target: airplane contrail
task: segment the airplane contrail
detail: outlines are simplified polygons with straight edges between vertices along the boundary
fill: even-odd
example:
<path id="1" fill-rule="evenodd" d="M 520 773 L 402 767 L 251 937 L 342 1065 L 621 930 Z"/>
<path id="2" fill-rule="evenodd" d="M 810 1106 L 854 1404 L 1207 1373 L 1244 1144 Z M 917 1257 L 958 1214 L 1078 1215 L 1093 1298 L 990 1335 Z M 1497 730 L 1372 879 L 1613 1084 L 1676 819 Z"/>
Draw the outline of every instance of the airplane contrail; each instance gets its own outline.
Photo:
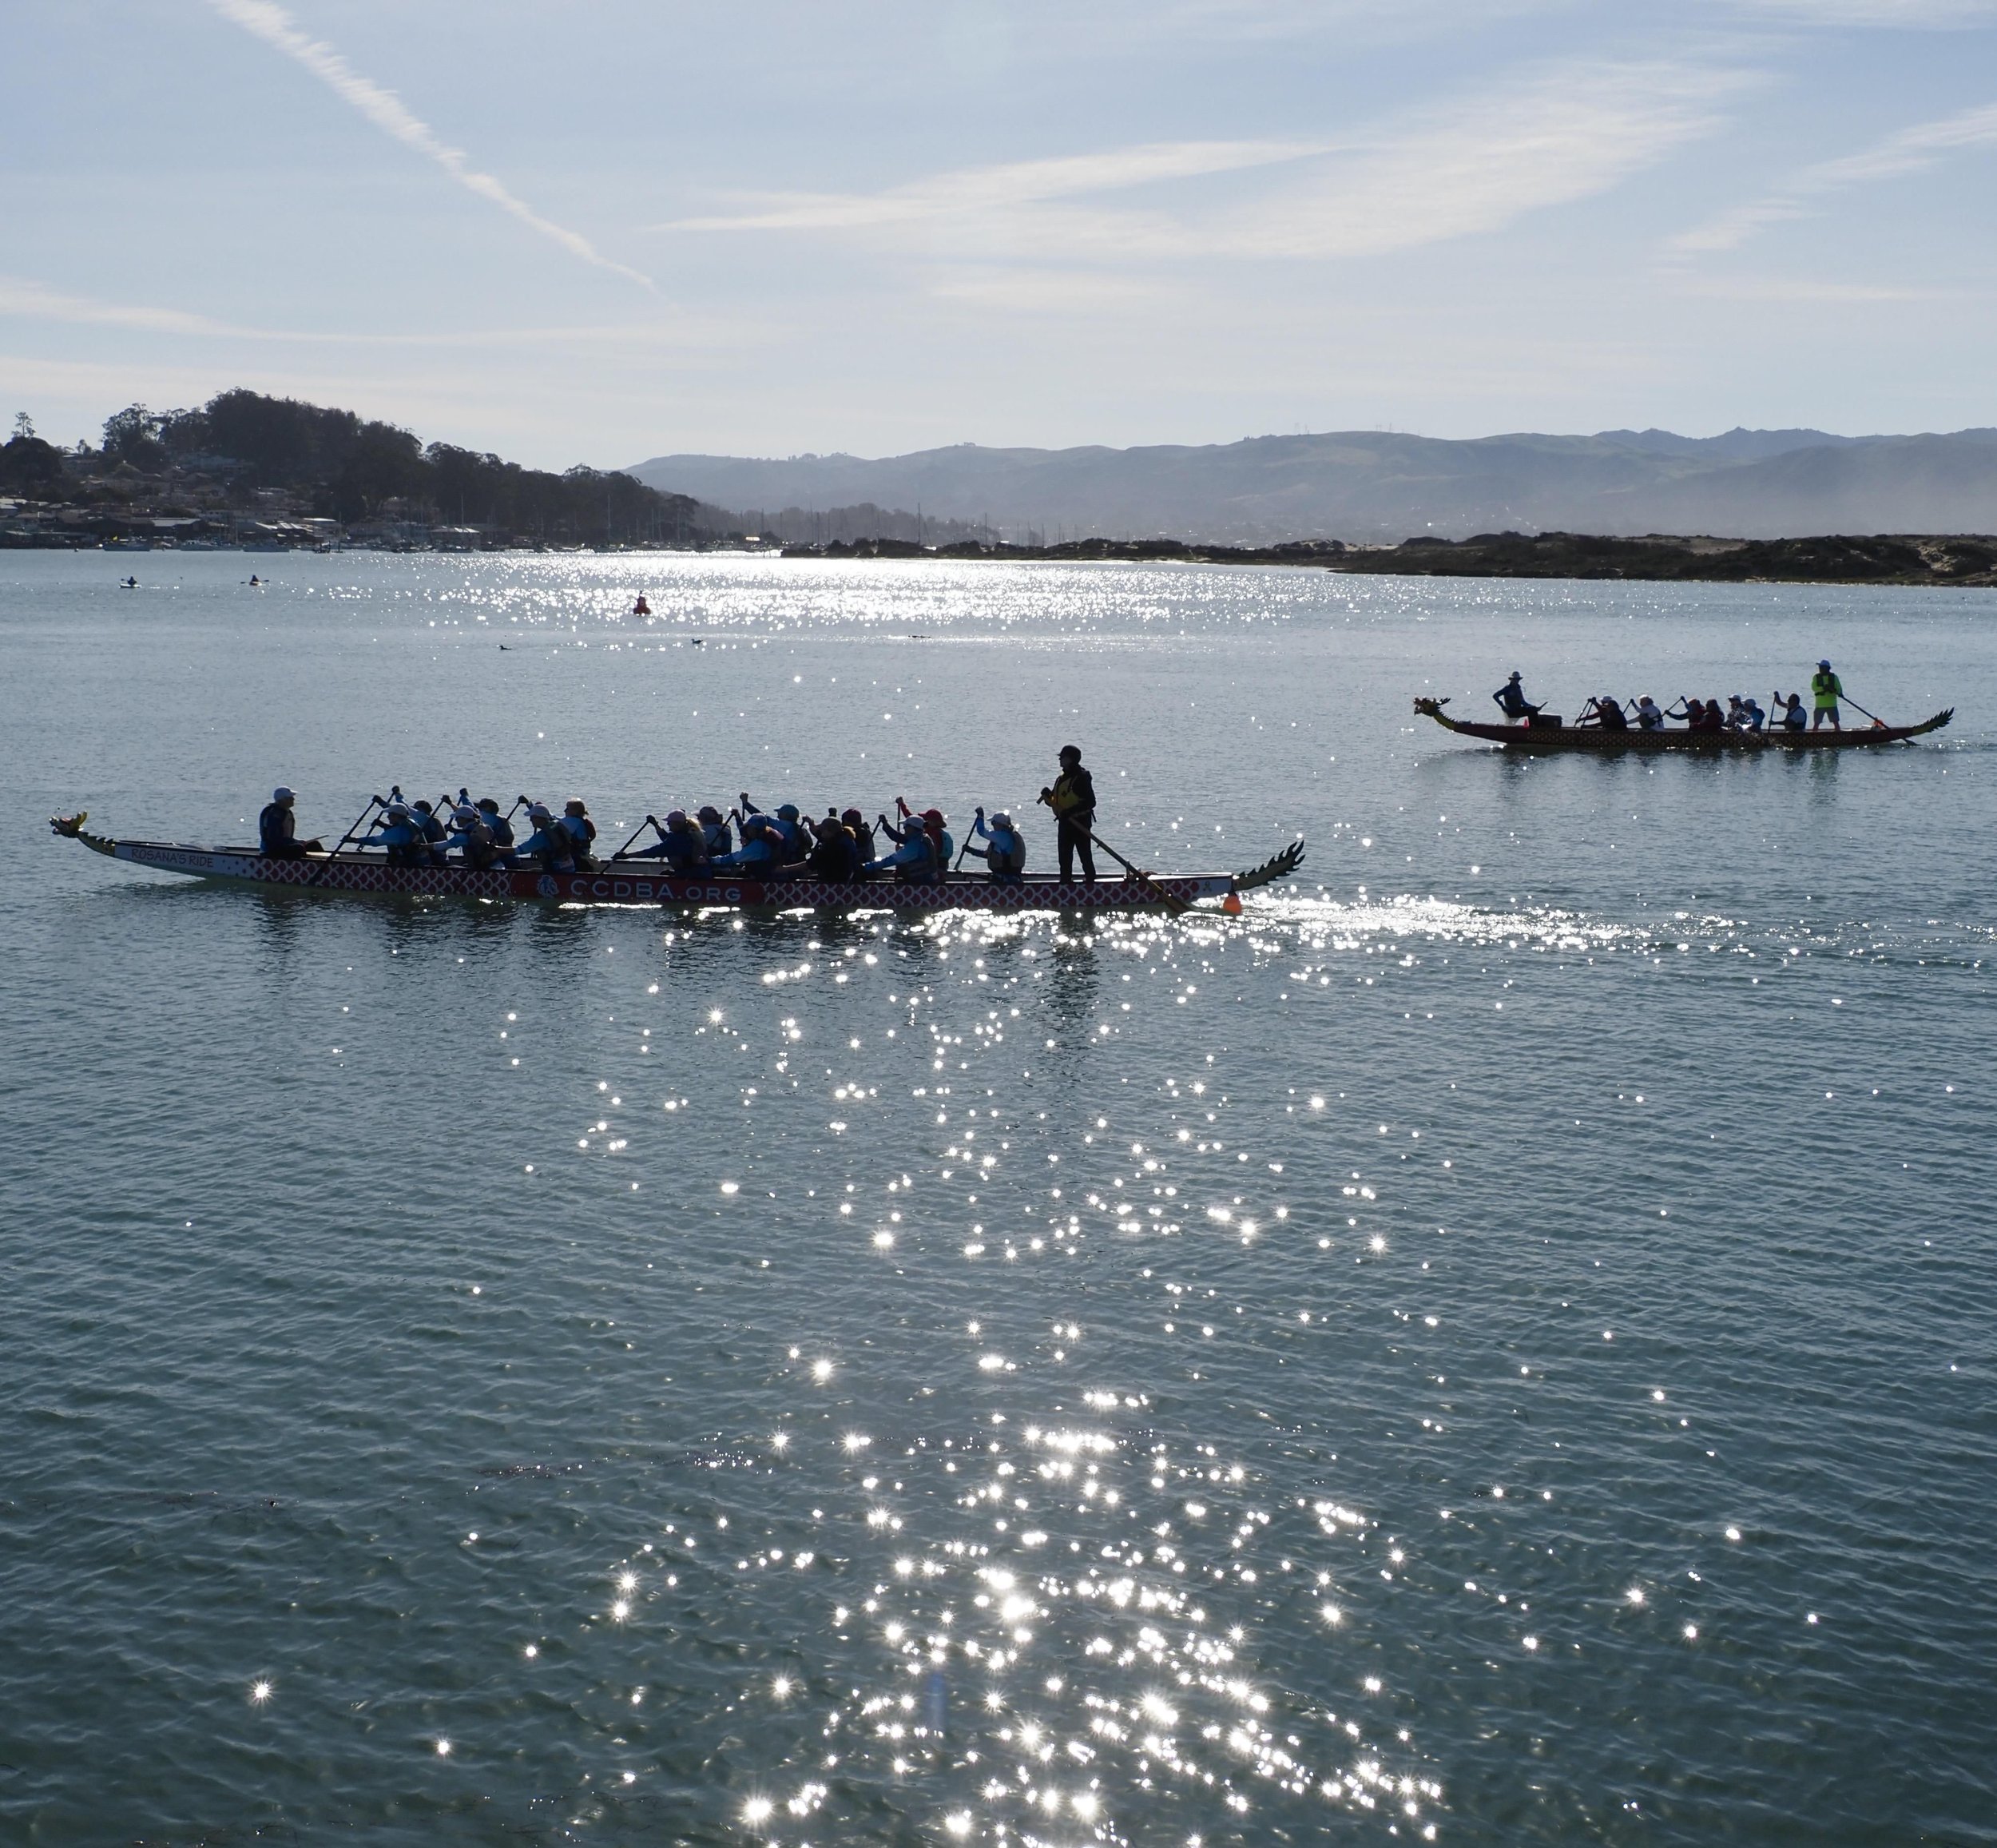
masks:
<path id="1" fill-rule="evenodd" d="M 656 293 L 657 286 L 645 274 L 603 255 L 585 236 L 545 217 L 513 193 L 498 179 L 473 167 L 465 153 L 449 145 L 408 109 L 398 96 L 354 70 L 343 54 L 328 43 L 312 38 L 276 0 L 209 0 L 216 12 L 300 65 L 384 133 L 443 169 L 455 181 L 584 261 L 626 278 Z"/>

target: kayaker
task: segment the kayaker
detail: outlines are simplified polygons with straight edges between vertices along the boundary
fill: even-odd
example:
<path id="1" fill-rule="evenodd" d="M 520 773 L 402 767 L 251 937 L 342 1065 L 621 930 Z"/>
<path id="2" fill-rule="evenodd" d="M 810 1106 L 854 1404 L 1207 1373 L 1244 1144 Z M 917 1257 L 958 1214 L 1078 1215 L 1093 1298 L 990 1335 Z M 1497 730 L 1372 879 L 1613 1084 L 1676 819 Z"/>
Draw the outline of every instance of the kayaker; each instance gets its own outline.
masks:
<path id="1" fill-rule="evenodd" d="M 300 842 L 295 836 L 295 793 L 289 787 L 280 785 L 274 789 L 272 798 L 259 813 L 260 851 L 265 858 L 284 860 L 303 860 L 310 853 L 324 851 L 321 841 L 316 838 Z"/>
<path id="2" fill-rule="evenodd" d="M 1096 876 L 1090 835 L 1097 808 L 1091 775 L 1082 764 L 1078 746 L 1064 745 L 1058 754 L 1061 770 L 1053 786 L 1042 790 L 1039 800 L 1053 809 L 1058 822 L 1057 846 L 1062 883 L 1071 883 L 1073 861 L 1079 856 L 1085 884 L 1094 885 Z"/>
<path id="3" fill-rule="evenodd" d="M 1815 707 L 1810 729 L 1818 729 L 1827 719 L 1833 729 L 1842 729 L 1839 701 L 1842 694 L 1841 683 L 1828 658 L 1820 661 L 1810 683 Z"/>
<path id="4" fill-rule="evenodd" d="M 972 826 L 973 837 L 983 837 L 990 845 L 984 848 L 967 843 L 965 853 L 986 860 L 992 883 L 1014 886 L 1022 883 L 1026 859 L 1026 845 L 1007 813 L 994 811 L 988 825 L 982 807 L 976 812 Z"/>
<path id="5" fill-rule="evenodd" d="M 570 835 L 574 844 L 572 855 L 577 870 L 594 871 L 598 864 L 593 847 L 597 837 L 597 829 L 581 799 L 570 799 L 565 805 L 564 815 L 556 825 Z"/>
<path id="6" fill-rule="evenodd" d="M 1491 696 L 1508 717 L 1528 724 L 1542 709 L 1541 706 L 1528 701 L 1523 692 L 1521 672 L 1515 669 L 1505 684 Z"/>
<path id="7" fill-rule="evenodd" d="M 940 876 L 936 847 L 921 816 L 910 816 L 899 830 L 882 814 L 878 819 L 878 831 L 898 844 L 896 852 L 868 862 L 862 870 L 867 872 L 891 872 L 905 883 L 933 883 Z"/>
<path id="8" fill-rule="evenodd" d="M 530 804 L 526 816 L 534 829 L 518 851 L 530 860 L 538 859 L 544 872 L 553 873 L 571 873 L 575 870 L 574 852 L 576 837 L 567 829 L 559 825 L 546 805 L 538 802 Z"/>

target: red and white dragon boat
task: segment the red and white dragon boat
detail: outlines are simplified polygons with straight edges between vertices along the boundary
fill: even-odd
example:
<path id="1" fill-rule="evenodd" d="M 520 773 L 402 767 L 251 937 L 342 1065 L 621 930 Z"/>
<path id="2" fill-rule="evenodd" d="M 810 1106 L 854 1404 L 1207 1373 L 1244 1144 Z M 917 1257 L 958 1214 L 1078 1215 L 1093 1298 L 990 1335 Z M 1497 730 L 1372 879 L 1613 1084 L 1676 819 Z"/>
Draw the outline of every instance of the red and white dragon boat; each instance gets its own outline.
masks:
<path id="1" fill-rule="evenodd" d="M 720 872 L 682 878 L 660 871 L 657 860 L 613 857 L 592 870 L 558 873 L 528 866 L 479 869 L 457 864 L 430 867 L 389 864 L 381 853 L 351 850 L 296 860 L 267 858 L 254 848 L 188 845 L 113 838 L 85 830 L 86 813 L 52 820 L 54 831 L 109 858 L 173 873 L 250 887 L 275 894 L 333 893 L 459 898 L 494 901 L 779 910 L 810 908 L 920 912 L 947 909 L 1002 912 L 1047 910 L 1093 913 L 1184 908 L 1201 900 L 1221 900 L 1224 908 L 1235 908 L 1240 894 L 1287 876 L 1303 861 L 1304 844 L 1300 839 L 1254 869 L 1232 874 L 1135 874 L 1090 884 L 1063 882 L 1056 874 L 1026 875 L 1020 884 L 1000 884 L 983 876 L 951 873 L 939 883 L 904 883 L 887 877 L 832 883 L 807 878 L 763 880 Z"/>

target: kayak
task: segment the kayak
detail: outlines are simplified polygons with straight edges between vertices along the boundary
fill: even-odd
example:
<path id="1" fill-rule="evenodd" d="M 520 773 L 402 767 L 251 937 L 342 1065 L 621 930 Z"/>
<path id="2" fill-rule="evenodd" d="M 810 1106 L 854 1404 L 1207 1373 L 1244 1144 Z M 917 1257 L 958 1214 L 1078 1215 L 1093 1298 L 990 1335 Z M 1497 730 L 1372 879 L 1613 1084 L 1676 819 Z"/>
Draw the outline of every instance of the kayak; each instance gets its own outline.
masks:
<path id="1" fill-rule="evenodd" d="M 480 869 L 454 862 L 439 868 L 390 864 L 381 853 L 354 851 L 274 860 L 248 847 L 197 845 L 115 838 L 85 830 L 87 813 L 52 820 L 54 831 L 109 858 L 173 873 L 287 894 L 316 892 L 459 898 L 492 901 L 764 909 L 804 908 L 1117 912 L 1172 908 L 1213 898 L 1225 901 L 1292 873 L 1304 859 L 1300 839 L 1255 868 L 1240 872 L 1123 877 L 1088 884 L 1062 882 L 1057 875 L 1026 875 L 1018 884 L 1002 884 L 981 875 L 951 874 L 940 882 L 911 883 L 880 878 L 833 883 L 809 878 L 760 879 L 726 871 L 681 877 L 661 871 L 656 860 L 613 858 L 589 871 L 552 872 L 530 866 Z"/>
<path id="2" fill-rule="evenodd" d="M 1843 750 L 1901 742 L 1938 730 L 1951 722 L 1953 709 L 1945 709 L 1918 724 L 1896 726 L 1875 721 L 1868 726 L 1797 731 L 1778 727 L 1759 733 L 1741 730 L 1693 731 L 1681 727 L 1649 730 L 1549 724 L 1494 724 L 1455 719 L 1443 711 L 1447 698 L 1416 697 L 1413 708 L 1453 733 L 1496 744 L 1509 750 L 1531 753 L 1562 752 L 1731 752 Z"/>

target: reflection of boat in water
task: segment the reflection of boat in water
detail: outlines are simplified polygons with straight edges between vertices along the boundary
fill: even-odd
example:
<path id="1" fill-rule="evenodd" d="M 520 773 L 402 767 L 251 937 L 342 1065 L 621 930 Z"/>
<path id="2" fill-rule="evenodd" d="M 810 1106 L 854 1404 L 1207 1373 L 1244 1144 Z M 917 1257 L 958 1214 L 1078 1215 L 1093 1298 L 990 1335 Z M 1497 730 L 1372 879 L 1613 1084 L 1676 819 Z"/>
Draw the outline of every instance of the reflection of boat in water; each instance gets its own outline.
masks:
<path id="1" fill-rule="evenodd" d="M 824 908 L 851 910 L 1116 912 L 1182 907 L 1202 899 L 1229 900 L 1294 872 L 1304 856 L 1300 840 L 1254 869 L 1234 874 L 1159 875 L 1070 884 L 1052 875 L 1027 875 L 1020 884 L 1002 884 L 981 876 L 951 875 L 944 881 L 922 884 L 884 879 L 829 883 L 811 879 L 762 880 L 725 871 L 684 878 L 662 872 L 657 860 L 614 858 L 588 872 L 550 872 L 531 867 L 480 869 L 455 863 L 442 867 L 391 866 L 380 853 L 352 851 L 296 860 L 267 858 L 251 848 L 193 845 L 115 839 L 86 832 L 82 814 L 52 822 L 54 831 L 109 857 L 170 872 L 248 886 L 274 893 L 367 893 L 510 901 L 780 909 Z"/>
<path id="2" fill-rule="evenodd" d="M 1451 731 L 1526 753 L 1567 752 L 1747 752 L 1846 749 L 1904 741 L 1943 728 L 1952 720 L 1952 709 L 1946 709 L 1916 725 L 1895 726 L 1875 722 L 1864 728 L 1793 731 L 1777 726 L 1757 733 L 1745 730 L 1695 731 L 1682 728 L 1650 730 L 1538 724 L 1494 724 L 1454 719 L 1442 710 L 1447 700 L 1418 697 L 1414 708 Z"/>

